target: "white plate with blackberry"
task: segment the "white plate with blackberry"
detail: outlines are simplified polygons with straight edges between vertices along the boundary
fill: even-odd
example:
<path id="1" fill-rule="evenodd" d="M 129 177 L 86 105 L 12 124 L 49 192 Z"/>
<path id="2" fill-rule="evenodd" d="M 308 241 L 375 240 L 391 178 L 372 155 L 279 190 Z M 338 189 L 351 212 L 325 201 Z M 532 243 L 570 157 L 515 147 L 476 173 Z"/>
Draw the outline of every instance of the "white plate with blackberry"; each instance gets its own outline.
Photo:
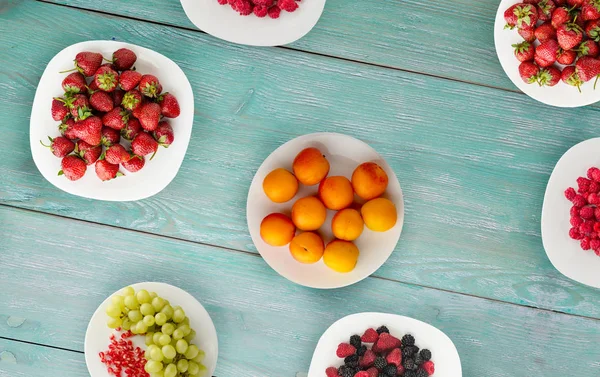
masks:
<path id="1" fill-rule="evenodd" d="M 396 368 L 396 375 L 407 377 L 426 377 L 431 375 L 437 377 L 462 377 L 462 369 L 459 354 L 451 339 L 437 328 L 416 319 L 392 314 L 380 313 L 358 313 L 342 318 L 329 327 L 319 340 L 311 362 L 308 377 L 333 376 L 333 368 L 337 368 L 339 377 L 355 376 L 362 377 L 369 377 L 368 368 L 377 368 L 379 375 L 392 376 L 392 369 Z M 402 355 L 400 363 L 398 365 L 399 355 Z"/>

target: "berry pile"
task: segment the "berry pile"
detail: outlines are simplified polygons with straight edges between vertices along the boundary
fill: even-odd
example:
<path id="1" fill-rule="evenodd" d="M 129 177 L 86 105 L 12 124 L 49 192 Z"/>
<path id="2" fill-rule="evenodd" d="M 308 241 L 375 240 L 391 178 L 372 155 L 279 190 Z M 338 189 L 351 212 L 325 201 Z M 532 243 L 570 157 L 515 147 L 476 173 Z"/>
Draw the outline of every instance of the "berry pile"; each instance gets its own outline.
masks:
<path id="1" fill-rule="evenodd" d="M 300 5 L 296 4 L 302 0 L 216 0 L 222 5 L 230 4 L 231 8 L 243 16 L 247 16 L 253 13 L 256 17 L 263 18 L 268 15 L 271 18 L 275 19 L 279 18 L 281 11 L 293 12 L 297 10 Z"/>
<path id="2" fill-rule="evenodd" d="M 348 343 L 340 343 L 335 354 L 344 360 L 344 364 L 338 368 L 332 366 L 325 370 L 327 377 L 394 377 L 398 376 L 409 377 L 427 377 L 434 374 L 435 369 L 434 364 L 431 360 L 432 356 L 431 352 L 425 348 L 421 350 L 415 344 L 415 338 L 409 334 L 404 335 L 401 340 L 391 335 L 386 326 L 381 326 L 376 330 L 372 328 L 367 329 L 362 336 L 352 335 Z"/>
<path id="3" fill-rule="evenodd" d="M 570 238 L 580 241 L 580 245 L 583 250 L 593 250 L 596 255 L 600 256 L 600 170 L 596 167 L 590 167 L 587 172 L 587 177 L 579 177 L 577 180 L 578 188 L 576 191 L 572 186 L 565 190 L 565 196 L 573 205 L 570 211 L 570 223 L 572 227 L 569 231 Z"/>
<path id="4" fill-rule="evenodd" d="M 520 61 L 519 73 L 525 83 L 537 83 L 541 86 L 554 86 L 561 80 L 567 84 L 576 87 L 581 92 L 581 85 L 591 79 L 600 77 L 600 59 L 596 59 L 600 53 L 600 48 L 598 44 L 600 40 L 600 0 L 524 0 L 523 3 L 516 4 L 508 8 L 503 15 L 507 24 L 505 28 L 512 29 L 517 28 L 518 32 L 523 38 L 523 42 L 513 45 L 515 57 Z"/>
<path id="5" fill-rule="evenodd" d="M 58 128 L 62 136 L 53 138 L 49 137 L 50 142 L 47 146 L 55 156 L 62 158 L 60 175 L 64 175 L 70 180 L 74 181 L 84 177 L 88 165 L 95 164 L 96 175 L 103 181 L 113 179 L 122 174 L 119 170 L 120 164 L 129 172 L 137 172 L 145 166 L 145 155 L 151 154 L 153 158 L 160 144 L 166 148 L 174 141 L 174 134 L 171 125 L 161 117 L 176 118 L 181 113 L 177 99 L 171 94 L 162 92 L 162 87 L 158 79 L 152 75 L 143 75 L 132 68 L 138 58 L 134 52 L 125 48 L 113 52 L 112 59 L 108 63 L 102 64 L 104 58 L 100 53 L 90 52 L 79 52 L 75 58 L 75 71 L 66 76 L 62 82 L 64 95 L 53 99 L 51 110 L 53 120 L 62 122 Z M 130 146 L 120 144 L 122 139 L 131 142 Z"/>

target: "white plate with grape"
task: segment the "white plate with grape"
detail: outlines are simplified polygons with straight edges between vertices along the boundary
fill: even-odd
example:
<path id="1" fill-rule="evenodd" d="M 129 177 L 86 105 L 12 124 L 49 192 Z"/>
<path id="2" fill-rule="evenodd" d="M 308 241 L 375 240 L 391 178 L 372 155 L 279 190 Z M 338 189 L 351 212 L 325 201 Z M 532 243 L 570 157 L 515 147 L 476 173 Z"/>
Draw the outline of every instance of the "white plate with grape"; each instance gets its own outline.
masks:
<path id="1" fill-rule="evenodd" d="M 96 310 L 89 323 L 86 333 L 84 346 L 86 363 L 91 377 L 110 377 L 108 366 L 101 360 L 100 353 L 106 353 L 111 343 L 111 335 L 120 340 L 123 333 L 130 331 L 133 335 L 125 340 L 133 341 L 133 347 L 138 347 L 145 353 L 141 358 L 146 359 L 144 369 L 153 377 L 209 377 L 214 373 L 218 356 L 218 341 L 215 327 L 207 311 L 193 296 L 181 289 L 164 283 L 146 282 L 131 285 L 116 292 L 106 299 Z"/>

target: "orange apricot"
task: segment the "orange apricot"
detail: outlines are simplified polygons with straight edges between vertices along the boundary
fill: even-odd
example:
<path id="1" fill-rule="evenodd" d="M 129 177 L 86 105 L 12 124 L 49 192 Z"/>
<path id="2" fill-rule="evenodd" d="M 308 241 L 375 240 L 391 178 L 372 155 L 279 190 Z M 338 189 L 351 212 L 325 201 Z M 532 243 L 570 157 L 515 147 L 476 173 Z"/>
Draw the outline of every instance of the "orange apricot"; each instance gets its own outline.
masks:
<path id="1" fill-rule="evenodd" d="M 334 236 L 339 239 L 348 241 L 352 241 L 358 238 L 362 234 L 364 227 L 364 223 L 360 214 L 356 209 L 346 208 L 336 213 L 333 218 L 331 226 Z"/>
<path id="2" fill-rule="evenodd" d="M 340 210 L 348 207 L 353 204 L 354 196 L 354 192 L 350 181 L 346 177 L 340 176 L 332 176 L 324 179 L 320 184 L 318 190 L 319 195 L 322 201 L 328 209 L 335 210 Z"/>
<path id="3" fill-rule="evenodd" d="M 388 178 L 387 174 L 378 164 L 371 162 L 366 162 L 359 165 L 354 171 L 351 178 L 353 188 L 355 193 L 364 200 L 370 200 L 380 196 L 384 193 L 388 185 Z"/>
<path id="4" fill-rule="evenodd" d="M 322 179 L 326 177 L 329 172 L 330 166 L 327 160 L 318 148 L 306 148 L 297 155 L 293 162 L 293 171 L 295 176 L 302 184 L 310 186 L 319 183 Z"/>
<path id="5" fill-rule="evenodd" d="M 316 230 L 322 226 L 326 219 L 327 213 L 324 205 L 317 197 L 309 196 L 297 200 L 292 207 L 292 220 L 296 227 L 299 229 L 307 231 Z"/>
<path id="6" fill-rule="evenodd" d="M 320 260 L 324 252 L 324 243 L 322 238 L 318 234 L 311 232 L 304 232 L 294 237 L 289 246 L 290 252 L 294 259 L 301 263 L 310 264 L 315 263 Z"/>
<path id="7" fill-rule="evenodd" d="M 290 218 L 283 214 L 279 213 L 272 213 L 263 219 L 260 226 L 260 234 L 262 239 L 268 244 L 272 246 L 284 246 L 291 242 L 295 234 L 295 227 Z"/>
<path id="8" fill-rule="evenodd" d="M 295 176 L 290 172 L 283 168 L 279 168 L 270 172 L 263 181 L 263 189 L 265 193 L 270 200 L 276 203 L 283 203 L 292 199 L 298 191 L 299 184 Z"/>

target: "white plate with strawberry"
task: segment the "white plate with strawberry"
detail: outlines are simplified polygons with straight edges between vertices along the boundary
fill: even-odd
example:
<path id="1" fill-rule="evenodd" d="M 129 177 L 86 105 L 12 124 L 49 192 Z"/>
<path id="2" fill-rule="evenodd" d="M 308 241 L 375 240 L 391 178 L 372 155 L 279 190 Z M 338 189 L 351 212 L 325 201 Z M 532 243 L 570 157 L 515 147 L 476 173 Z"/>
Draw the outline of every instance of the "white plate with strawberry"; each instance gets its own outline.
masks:
<path id="1" fill-rule="evenodd" d="M 218 38 L 235 43 L 256 46 L 275 46 L 289 44 L 303 37 L 316 25 L 323 11 L 326 0 L 181 0 L 182 6 L 188 18 L 201 30 Z"/>
<path id="2" fill-rule="evenodd" d="M 89 41 L 72 45 L 59 52 L 48 64 L 40 80 L 33 103 L 30 125 L 30 142 L 33 159 L 40 172 L 53 185 L 69 193 L 88 198 L 111 201 L 130 201 L 143 199 L 156 194 L 166 187 L 177 174 L 186 153 L 192 131 L 194 104 L 192 88 L 184 73 L 176 63 L 159 53 L 136 45 L 112 41 Z"/>
<path id="3" fill-rule="evenodd" d="M 591 104 L 600 100 L 600 85 L 595 88 L 595 82 L 600 72 L 600 45 L 600 10 L 582 0 L 531 0 L 527 1 L 503 0 L 499 6 L 495 21 L 494 32 L 496 52 L 504 70 L 513 83 L 527 95 L 545 104 L 560 107 L 577 107 Z"/>
<path id="4" fill-rule="evenodd" d="M 408 375 L 420 377 L 432 376 L 437 377 L 462 377 L 462 369 L 458 351 L 449 337 L 437 328 L 418 320 L 400 315 L 381 313 L 357 313 L 345 317 L 333 323 L 321 337 L 314 352 L 309 371 L 308 377 L 338 377 L 345 373 L 344 369 L 353 368 L 354 376 L 363 377 L 374 377 L 388 374 L 387 368 L 396 369 L 399 375 Z M 354 367 L 356 361 L 350 358 L 358 359 L 358 366 Z"/>

